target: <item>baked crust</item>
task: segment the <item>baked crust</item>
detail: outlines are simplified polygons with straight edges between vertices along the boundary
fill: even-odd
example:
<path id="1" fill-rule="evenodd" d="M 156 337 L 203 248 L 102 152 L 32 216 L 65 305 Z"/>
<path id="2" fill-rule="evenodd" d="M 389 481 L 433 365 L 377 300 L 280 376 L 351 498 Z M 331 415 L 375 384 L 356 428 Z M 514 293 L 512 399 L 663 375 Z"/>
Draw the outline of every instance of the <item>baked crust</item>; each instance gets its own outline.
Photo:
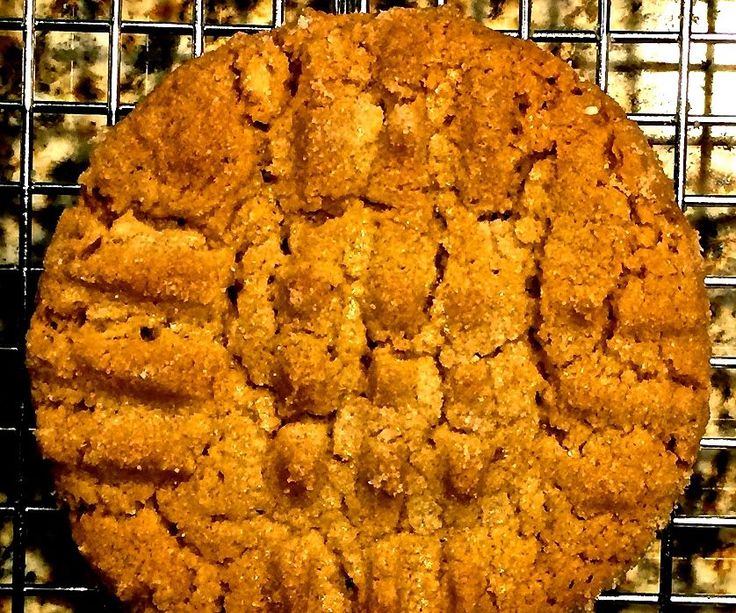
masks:
<path id="1" fill-rule="evenodd" d="M 49 249 L 27 345 L 41 450 L 54 463 L 58 493 L 69 506 L 73 533 L 83 553 L 134 610 L 447 611 L 563 611 L 589 602 L 637 559 L 665 518 L 690 472 L 705 423 L 708 380 L 707 303 L 697 237 L 673 202 L 671 186 L 642 134 L 613 101 L 535 44 L 503 36 L 443 10 L 392 10 L 378 16 L 305 14 L 297 24 L 257 36 L 238 36 L 176 70 L 96 147 L 77 207 L 64 211 Z"/>

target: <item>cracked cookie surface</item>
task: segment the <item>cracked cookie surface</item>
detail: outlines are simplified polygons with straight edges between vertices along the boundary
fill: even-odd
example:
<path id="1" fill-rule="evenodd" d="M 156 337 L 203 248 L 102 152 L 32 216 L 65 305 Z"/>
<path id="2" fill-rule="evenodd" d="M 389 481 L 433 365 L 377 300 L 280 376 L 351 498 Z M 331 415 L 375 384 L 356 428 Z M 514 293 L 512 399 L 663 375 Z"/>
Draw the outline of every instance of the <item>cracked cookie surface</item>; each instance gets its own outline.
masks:
<path id="1" fill-rule="evenodd" d="M 27 345 L 41 451 L 54 462 L 57 490 L 70 507 L 73 532 L 81 550 L 122 599 L 140 611 L 422 611 L 567 610 L 587 603 L 634 562 L 663 523 L 691 468 L 705 422 L 708 374 L 707 303 L 696 236 L 673 203 L 671 188 L 643 135 L 615 103 L 536 45 L 497 34 L 445 10 L 392 10 L 377 17 L 306 14 L 293 26 L 254 36 L 239 36 L 175 71 L 97 147 L 77 207 L 64 211 L 48 253 Z"/>

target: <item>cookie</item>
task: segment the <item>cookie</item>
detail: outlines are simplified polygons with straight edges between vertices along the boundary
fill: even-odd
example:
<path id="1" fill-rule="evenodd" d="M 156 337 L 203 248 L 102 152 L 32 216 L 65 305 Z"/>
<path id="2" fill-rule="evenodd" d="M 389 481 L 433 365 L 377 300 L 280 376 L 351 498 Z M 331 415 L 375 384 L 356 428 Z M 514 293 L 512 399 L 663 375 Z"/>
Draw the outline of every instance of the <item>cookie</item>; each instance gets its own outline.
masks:
<path id="1" fill-rule="evenodd" d="M 64 212 L 49 250 L 27 343 L 41 452 L 51 461 L 79 548 L 122 600 L 140 611 L 563 611 L 586 605 L 633 564 L 665 520 L 690 471 L 705 423 L 708 377 L 707 303 L 697 237 L 674 204 L 671 186 L 640 130 L 611 99 L 533 43 L 501 36 L 443 9 L 389 11 L 378 16 L 305 14 L 295 25 L 254 36 L 241 35 L 175 71 L 97 146 L 77 206 Z"/>

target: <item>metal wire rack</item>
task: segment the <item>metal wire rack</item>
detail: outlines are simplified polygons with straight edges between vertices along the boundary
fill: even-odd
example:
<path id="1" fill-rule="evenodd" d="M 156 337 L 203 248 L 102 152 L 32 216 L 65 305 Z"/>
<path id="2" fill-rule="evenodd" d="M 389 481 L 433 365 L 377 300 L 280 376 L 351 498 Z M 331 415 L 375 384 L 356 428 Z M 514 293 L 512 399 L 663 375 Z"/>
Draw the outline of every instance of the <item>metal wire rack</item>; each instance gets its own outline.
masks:
<path id="1" fill-rule="evenodd" d="M 0 412 L 12 417 L 0 421 L 0 435 L 11 444 L 9 482 L 13 494 L 0 504 L 0 517 L 12 520 L 12 568 L 9 582 L 0 583 L 0 611 L 4 600 L 12 613 L 28 611 L 28 599 L 61 597 L 74 604 L 75 611 L 116 610 L 114 602 L 79 562 L 70 562 L 71 570 L 64 574 L 65 584 L 36 584 L 26 563 L 30 525 L 41 523 L 63 525 L 63 517 L 55 505 L 32 497 L 28 481 L 39 467 L 32 454 L 33 418 L 23 371 L 25 326 L 32 310 L 36 279 L 41 270 L 31 255 L 32 197 L 78 194 L 78 184 L 33 180 L 34 116 L 44 113 L 102 116 L 112 126 L 134 107 L 120 102 L 121 34 L 165 34 L 191 37 L 191 55 L 202 55 L 208 38 L 241 32 L 255 32 L 284 24 L 287 0 L 273 0 L 269 25 L 207 23 L 205 0 L 193 0 L 189 22 L 155 22 L 122 19 L 122 0 L 112 0 L 109 19 L 97 20 L 37 18 L 34 0 L 24 0 L 22 17 L 0 18 L 0 31 L 15 31 L 23 38 L 21 99 L 0 102 L 0 111 L 14 112 L 20 115 L 20 170 L 17 182 L 0 182 L 0 199 L 16 199 L 19 204 L 19 250 L 17 264 L 0 268 L 0 274 L 13 278 L 3 286 L 12 290 L 0 293 L 0 302 L 12 305 L 4 310 L 19 314 L 14 342 L 0 343 L 0 367 L 10 368 L 5 390 L 0 391 Z M 693 0 L 679 0 L 679 28 L 665 31 L 611 29 L 612 0 L 597 0 L 597 19 L 594 29 L 533 30 L 532 0 L 519 0 L 518 29 L 503 32 L 542 43 L 587 43 L 595 46 L 595 79 L 604 90 L 608 87 L 611 45 L 619 44 L 677 44 L 679 55 L 675 113 L 634 113 L 629 116 L 643 126 L 674 128 L 674 187 L 678 206 L 684 209 L 691 207 L 736 207 L 736 194 L 689 194 L 686 189 L 686 164 L 688 128 L 694 126 L 736 126 L 736 115 L 689 114 L 688 95 L 691 46 L 696 43 L 736 44 L 736 32 L 693 32 Z M 66 102 L 34 100 L 34 48 L 37 32 L 99 33 L 108 37 L 106 102 Z M 676 512 L 669 526 L 660 534 L 659 591 L 648 593 L 609 592 L 598 598 L 597 610 L 713 610 L 736 610 L 736 594 L 673 594 L 673 542 L 679 532 L 696 534 L 700 531 L 736 528 L 736 515 L 687 515 Z M 368 0 L 331 0 L 330 10 L 339 13 L 369 11 Z M 736 451 L 736 437 L 704 437 L 701 449 Z M 705 286 L 716 289 L 736 288 L 736 276 L 708 276 Z M 711 358 L 712 369 L 736 369 L 736 354 Z"/>

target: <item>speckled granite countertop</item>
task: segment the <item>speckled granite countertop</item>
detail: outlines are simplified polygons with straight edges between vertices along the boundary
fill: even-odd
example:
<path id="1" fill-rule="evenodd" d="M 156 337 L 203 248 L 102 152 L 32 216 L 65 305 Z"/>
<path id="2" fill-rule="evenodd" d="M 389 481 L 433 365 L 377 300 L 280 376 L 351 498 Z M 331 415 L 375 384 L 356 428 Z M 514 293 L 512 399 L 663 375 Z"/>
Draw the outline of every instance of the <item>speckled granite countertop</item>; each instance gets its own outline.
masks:
<path id="1" fill-rule="evenodd" d="M 107 102 L 108 34 L 41 31 L 35 41 L 35 100 Z M 679 50 L 676 44 L 612 44 L 610 51 L 609 91 L 629 112 L 674 113 Z M 680 530 L 675 532 L 673 593 L 699 593 L 736 594 L 736 529 Z M 33 180 L 74 184 L 88 160 L 91 140 L 106 126 L 103 116 L 38 114 L 34 118 Z M 120 103 L 132 104 L 149 92 L 166 72 L 192 55 L 190 36 L 122 34 L 120 42 Z M 692 194 L 736 194 L 736 127 L 693 126 L 688 130 L 687 189 Z M 692 114 L 734 114 L 733 96 L 736 91 L 736 45 L 692 44 L 689 106 Z M 736 453 L 726 450 L 702 451 L 692 483 L 681 504 L 683 514 L 716 514 L 736 516 Z M 88 574 L 80 577 L 66 567 L 72 549 L 62 516 L 30 526 L 26 558 L 27 582 L 63 583 L 91 581 Z M 686 213 L 700 233 L 709 275 L 736 275 L 736 207 L 690 209 Z M 674 0 L 614 0 L 611 9 L 612 29 L 677 30 L 680 4 Z M 598 2 L 589 0 L 534 0 L 533 27 L 548 29 L 595 29 Z M 715 369 L 712 376 L 711 415 L 707 436 L 736 437 L 736 372 Z M 712 290 L 712 332 L 715 355 L 736 355 L 736 291 Z M 272 0 L 205 0 L 206 20 L 216 23 L 271 23 Z M 38 266 L 61 209 L 73 203 L 73 196 L 35 196 L 33 201 L 31 260 Z M 174 22 L 191 21 L 192 0 L 122 0 L 122 19 Z M 21 34 L 0 30 L 0 101 L 18 100 L 21 94 Z M 16 111 L 0 109 L 0 183 L 19 180 L 20 116 Z M 35 0 L 38 17 L 109 19 L 111 0 Z M 0 192 L 0 268 L 12 269 L 18 263 L 19 201 Z M 736 0 L 694 0 L 693 31 L 733 31 L 736 24 Z M 517 28 L 518 5 L 510 0 L 461 0 L 465 12 L 495 28 Z M 655 542 L 638 566 L 628 574 L 621 591 L 658 592 L 659 544 Z M 554 43 L 545 46 L 592 80 L 595 67 L 595 44 Z M 13 532 L 10 521 L 0 516 L 0 583 L 11 582 Z M 647 128 L 646 133 L 672 176 L 674 128 Z M 30 597 L 25 610 L 49 612 L 79 610 L 69 602 Z M 23 10 L 23 0 L 0 0 L 0 17 L 19 17 Z M 0 343 L 11 337 L 8 309 L 0 306 Z M 295 18 L 309 0 L 287 0 L 287 21 Z M 39 479 L 37 500 L 51 500 L 48 482 Z M 8 497 L 3 481 L 0 477 L 0 504 Z M 407 0 L 404 5 L 422 6 L 428 0 Z M 312 0 L 311 7 L 326 8 L 326 0 Z M 9 610 L 9 601 L 0 598 L 0 612 Z M 379 0 L 373 8 L 389 7 L 391 0 Z M 0 304 L 4 287 L 0 276 Z M 629 607 L 630 611 L 652 609 Z"/>

